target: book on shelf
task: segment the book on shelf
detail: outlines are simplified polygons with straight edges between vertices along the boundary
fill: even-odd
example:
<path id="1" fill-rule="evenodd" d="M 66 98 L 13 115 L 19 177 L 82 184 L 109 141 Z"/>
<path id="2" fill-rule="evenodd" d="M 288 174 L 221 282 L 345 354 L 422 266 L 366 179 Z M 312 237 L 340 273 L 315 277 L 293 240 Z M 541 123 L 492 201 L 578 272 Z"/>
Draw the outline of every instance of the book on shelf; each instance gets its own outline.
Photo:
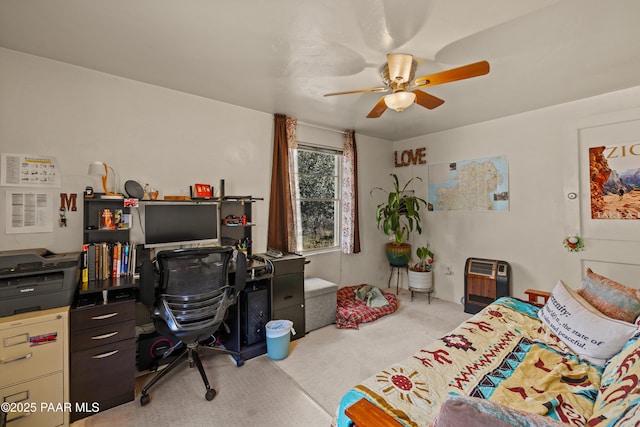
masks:
<path id="1" fill-rule="evenodd" d="M 88 253 L 89 245 L 84 243 L 82 251 L 81 264 L 81 274 L 82 284 L 87 284 L 89 280 L 88 265 Z"/>
<path id="2" fill-rule="evenodd" d="M 99 210 L 99 224 L 98 228 L 101 230 L 116 230 L 116 224 L 115 213 L 114 209 L 105 208 Z"/>
<path id="3" fill-rule="evenodd" d="M 135 244 L 132 251 L 132 244 L 118 242 L 114 243 L 104 242 L 97 242 L 83 245 L 82 254 L 82 284 L 96 281 L 133 275 L 135 272 Z"/>
<path id="4" fill-rule="evenodd" d="M 130 213 L 124 213 L 120 210 L 119 222 L 117 222 L 117 228 L 120 229 L 130 229 L 131 227 L 131 221 L 132 217 Z M 116 211 L 116 216 L 118 215 Z"/>

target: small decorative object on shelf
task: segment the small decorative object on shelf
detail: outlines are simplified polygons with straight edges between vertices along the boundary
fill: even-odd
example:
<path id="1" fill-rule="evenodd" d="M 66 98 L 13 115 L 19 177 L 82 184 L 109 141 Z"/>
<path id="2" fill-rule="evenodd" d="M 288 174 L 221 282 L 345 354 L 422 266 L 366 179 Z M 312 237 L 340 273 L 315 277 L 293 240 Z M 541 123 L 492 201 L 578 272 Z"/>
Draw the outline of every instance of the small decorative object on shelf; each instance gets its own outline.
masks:
<path id="1" fill-rule="evenodd" d="M 578 252 L 584 250 L 584 241 L 579 236 L 576 235 L 572 236 L 566 236 L 563 242 L 564 247 L 570 252 Z"/>
<path id="2" fill-rule="evenodd" d="M 202 184 L 196 183 L 193 188 L 194 192 L 193 197 L 198 198 L 212 198 L 213 194 L 213 190 L 210 184 Z"/>

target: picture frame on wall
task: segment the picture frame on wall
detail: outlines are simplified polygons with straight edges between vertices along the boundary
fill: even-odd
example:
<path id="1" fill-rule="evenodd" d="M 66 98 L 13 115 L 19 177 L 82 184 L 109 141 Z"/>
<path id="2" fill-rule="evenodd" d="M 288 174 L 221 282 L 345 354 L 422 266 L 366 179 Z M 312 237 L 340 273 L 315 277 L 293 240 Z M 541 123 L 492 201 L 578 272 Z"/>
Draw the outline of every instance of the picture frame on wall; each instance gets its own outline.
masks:
<path id="1" fill-rule="evenodd" d="M 629 181 L 627 175 L 640 171 L 640 110 L 633 110 L 624 113 L 608 114 L 588 122 L 581 122 L 576 128 L 575 134 L 578 151 L 579 177 L 579 192 L 582 196 L 579 202 L 579 227 L 575 227 L 583 238 L 613 241 L 638 241 L 636 230 L 640 217 L 639 191 L 628 185 Z M 610 187 L 615 187 L 615 192 Z"/>

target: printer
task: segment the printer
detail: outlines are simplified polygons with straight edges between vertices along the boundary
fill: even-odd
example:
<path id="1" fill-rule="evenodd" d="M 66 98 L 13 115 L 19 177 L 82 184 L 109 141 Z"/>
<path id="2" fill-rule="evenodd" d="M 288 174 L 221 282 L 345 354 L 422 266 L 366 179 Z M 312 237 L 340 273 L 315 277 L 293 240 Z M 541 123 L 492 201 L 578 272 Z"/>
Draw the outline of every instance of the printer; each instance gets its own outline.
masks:
<path id="1" fill-rule="evenodd" d="M 80 272 L 81 252 L 56 254 L 42 248 L 32 249 L 5 251 L 0 251 L 0 317 L 9 316 L 20 313 L 71 305 L 80 279 Z"/>

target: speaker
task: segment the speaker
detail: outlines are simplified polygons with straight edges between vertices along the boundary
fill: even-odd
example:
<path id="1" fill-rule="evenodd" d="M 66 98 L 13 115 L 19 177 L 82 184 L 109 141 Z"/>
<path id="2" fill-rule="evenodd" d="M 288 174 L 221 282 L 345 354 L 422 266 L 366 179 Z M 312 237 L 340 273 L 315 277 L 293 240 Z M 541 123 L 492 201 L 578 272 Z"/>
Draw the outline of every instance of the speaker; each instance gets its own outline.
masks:
<path id="1" fill-rule="evenodd" d="M 168 363 L 170 358 L 163 358 L 164 353 L 172 347 L 179 343 L 179 341 L 176 337 L 163 335 L 156 332 L 140 335 L 138 341 L 138 371 L 149 370 L 155 370 L 159 365 Z"/>

